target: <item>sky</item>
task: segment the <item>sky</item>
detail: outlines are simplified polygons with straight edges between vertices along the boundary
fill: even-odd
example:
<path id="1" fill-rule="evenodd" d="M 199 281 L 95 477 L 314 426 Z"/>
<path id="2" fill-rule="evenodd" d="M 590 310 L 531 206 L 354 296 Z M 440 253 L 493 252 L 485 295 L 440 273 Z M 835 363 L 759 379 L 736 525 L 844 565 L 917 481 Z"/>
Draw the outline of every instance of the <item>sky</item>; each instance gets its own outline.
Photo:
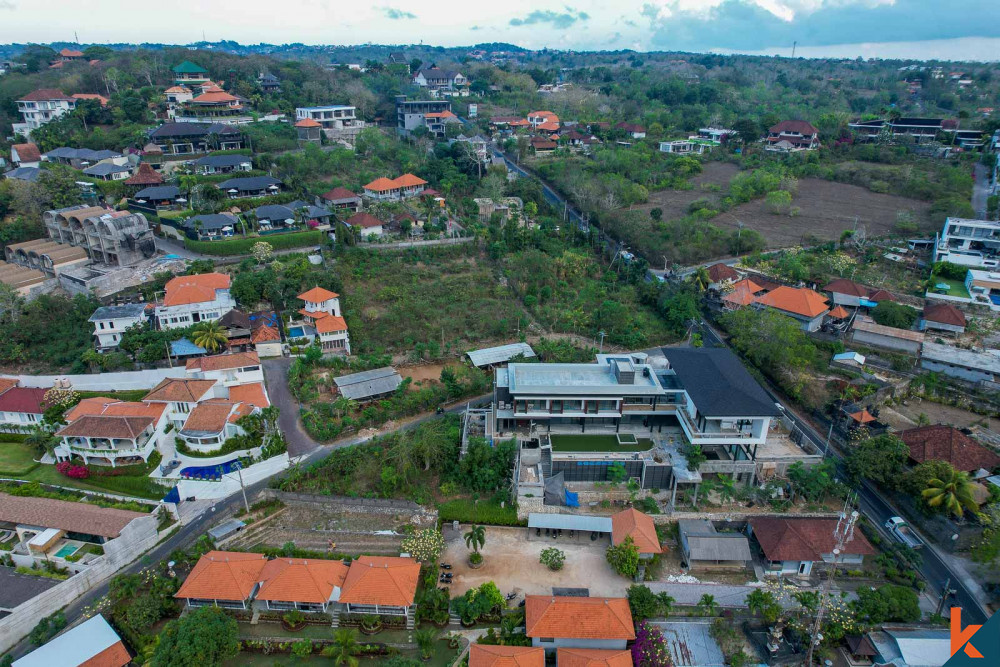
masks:
<path id="1" fill-rule="evenodd" d="M 669 50 L 791 54 L 792 42 L 797 42 L 797 56 L 934 57 L 958 59 L 1000 60 L 1000 0 L 817 0 L 563 0 L 506 0 L 500 3 L 441 0 L 431 3 L 408 0 L 375 0 L 370 5 L 352 0 L 242 0 L 233 3 L 216 0 L 174 0 L 156 5 L 128 0 L 0 0 L 0 43 L 74 41 L 74 31 L 82 43 L 123 42 L 158 42 L 184 44 L 205 39 L 212 41 L 227 39 L 245 43 L 359 44 L 364 43 L 458 46 L 493 41 L 509 42 L 533 49 L 544 48 L 587 50 Z"/>

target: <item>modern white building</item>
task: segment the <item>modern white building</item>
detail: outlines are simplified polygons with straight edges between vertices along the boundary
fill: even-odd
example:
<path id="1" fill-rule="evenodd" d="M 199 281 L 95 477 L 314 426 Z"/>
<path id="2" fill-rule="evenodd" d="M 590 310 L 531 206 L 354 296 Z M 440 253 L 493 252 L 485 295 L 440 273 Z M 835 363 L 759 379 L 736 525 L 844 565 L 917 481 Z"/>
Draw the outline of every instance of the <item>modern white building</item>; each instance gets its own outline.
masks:
<path id="1" fill-rule="evenodd" d="M 75 109 L 78 100 L 57 89 L 38 89 L 17 100 L 17 108 L 23 119 L 23 123 L 16 123 L 12 125 L 14 134 L 28 137 L 33 130 Z"/>
<path id="2" fill-rule="evenodd" d="M 205 321 L 216 321 L 226 313 L 235 308 L 236 304 L 230 293 L 231 280 L 228 275 L 215 273 L 187 276 L 176 276 L 166 283 L 164 296 L 155 309 L 156 322 L 160 329 L 181 328 Z"/>
<path id="3" fill-rule="evenodd" d="M 54 451 L 57 461 L 69 461 L 75 458 L 81 459 L 87 464 L 105 465 L 113 467 L 145 463 L 157 448 L 167 437 L 166 428 L 169 423 L 165 405 L 139 402 L 124 402 L 103 398 L 85 399 L 66 414 L 69 423 L 54 434 L 62 440 Z"/>
<path id="4" fill-rule="evenodd" d="M 935 238 L 934 253 L 934 261 L 944 261 L 969 267 L 993 269 L 1000 266 L 1000 222 L 948 217 L 942 230 Z"/>
<path id="5" fill-rule="evenodd" d="M 186 371 L 188 378 L 194 379 L 209 380 L 222 383 L 226 387 L 264 382 L 264 377 L 258 354 L 254 351 L 231 353 L 189 359 L 186 363 Z"/>
<path id="6" fill-rule="evenodd" d="M 296 121 L 310 119 L 320 123 L 324 130 L 336 130 L 355 129 L 359 130 L 365 127 L 365 122 L 356 117 L 357 110 L 355 106 L 339 105 L 322 105 L 324 106 L 304 107 L 296 108 Z"/>
<path id="7" fill-rule="evenodd" d="M 303 334 L 307 334 L 306 327 L 314 328 L 324 352 L 350 354 L 350 343 L 347 324 L 341 313 L 338 294 L 317 286 L 297 296 L 304 302 L 304 307 L 297 312 L 312 322 L 312 326 L 302 325 Z"/>
<path id="8" fill-rule="evenodd" d="M 149 304 L 137 303 L 97 308 L 88 320 L 94 325 L 94 333 L 97 349 L 102 351 L 117 348 L 125 330 L 138 324 L 145 324 L 147 320 L 146 310 Z"/>

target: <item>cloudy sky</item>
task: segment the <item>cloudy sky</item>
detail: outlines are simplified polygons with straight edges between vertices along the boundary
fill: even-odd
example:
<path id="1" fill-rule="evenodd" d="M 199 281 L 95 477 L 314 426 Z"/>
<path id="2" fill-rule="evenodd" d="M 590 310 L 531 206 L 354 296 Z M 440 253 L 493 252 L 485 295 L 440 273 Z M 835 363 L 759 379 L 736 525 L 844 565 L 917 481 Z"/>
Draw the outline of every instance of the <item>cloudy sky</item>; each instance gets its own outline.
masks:
<path id="1" fill-rule="evenodd" d="M 376 5 L 344 0 L 243 0 L 234 3 L 217 0 L 174 0 L 156 5 L 126 0 L 0 0 L 0 42 L 73 40 L 75 30 L 82 42 L 148 42 L 188 43 L 205 37 L 209 40 L 230 39 L 246 43 L 358 44 L 366 42 L 400 44 L 421 42 L 449 46 L 501 40 L 532 48 L 614 49 L 767 52 L 788 51 L 794 40 L 807 56 L 835 52 L 834 45 L 853 45 L 843 55 L 928 55 L 924 42 L 936 39 L 937 53 L 961 47 L 961 56 L 989 60 L 1000 58 L 1000 0 L 830 0 L 567 0 L 508 0 L 498 3 L 443 0 L 433 3 L 404 0 L 375 0 Z"/>

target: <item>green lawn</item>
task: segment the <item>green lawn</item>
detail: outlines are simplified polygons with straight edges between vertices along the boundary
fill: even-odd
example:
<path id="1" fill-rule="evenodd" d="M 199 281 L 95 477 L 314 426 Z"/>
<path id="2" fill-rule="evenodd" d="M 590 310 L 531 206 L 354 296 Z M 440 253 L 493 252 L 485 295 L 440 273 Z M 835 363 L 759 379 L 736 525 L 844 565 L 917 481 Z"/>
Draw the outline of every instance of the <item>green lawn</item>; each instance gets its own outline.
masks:
<path id="1" fill-rule="evenodd" d="M 552 450 L 558 452 L 636 452 L 647 451 L 653 446 L 651 440 L 644 438 L 638 439 L 638 444 L 619 444 L 615 435 L 593 435 L 581 434 L 579 435 L 551 435 Z M 627 433 L 622 437 L 628 437 Z"/>
<path id="2" fill-rule="evenodd" d="M 940 283 L 942 284 L 947 283 L 950 289 L 944 295 L 966 298 L 970 298 L 970 295 L 965 286 L 964 281 L 947 278 L 941 276 L 931 275 L 931 288 L 928 292 L 937 293 L 934 286 Z"/>
<path id="3" fill-rule="evenodd" d="M 22 443 L 14 442 L 0 442 L 0 476 L 14 478 L 26 475 L 41 465 L 32 460 L 34 453 L 32 448 Z"/>

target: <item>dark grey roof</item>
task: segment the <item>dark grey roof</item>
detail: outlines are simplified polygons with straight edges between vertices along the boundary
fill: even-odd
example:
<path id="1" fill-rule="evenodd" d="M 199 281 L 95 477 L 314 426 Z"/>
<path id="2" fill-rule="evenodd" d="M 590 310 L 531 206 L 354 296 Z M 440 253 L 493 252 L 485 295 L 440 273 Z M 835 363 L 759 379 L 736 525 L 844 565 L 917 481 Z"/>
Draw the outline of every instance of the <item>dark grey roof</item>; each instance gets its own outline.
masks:
<path id="1" fill-rule="evenodd" d="M 118 165 L 108 162 L 106 163 L 102 163 L 89 167 L 83 170 L 83 173 L 92 176 L 107 176 L 115 173 L 130 172 L 132 168 L 128 165 Z"/>
<path id="2" fill-rule="evenodd" d="M 150 186 L 139 191 L 134 195 L 133 199 L 173 199 L 179 196 L 180 192 L 179 188 L 175 186 Z"/>
<path id="3" fill-rule="evenodd" d="M 197 166 L 226 167 L 231 166 L 235 167 L 244 163 L 249 163 L 253 161 L 250 156 L 238 154 L 230 154 L 228 155 L 211 155 L 200 158 L 193 163 Z"/>
<path id="4" fill-rule="evenodd" d="M 281 181 L 270 176 L 254 176 L 252 177 L 244 177 L 232 178 L 217 184 L 218 188 L 224 190 L 235 189 L 239 191 L 245 191 L 262 190 L 267 188 L 272 185 L 281 186 Z"/>
<path id="5" fill-rule="evenodd" d="M 188 218 L 184 223 L 185 228 L 195 229 L 195 221 L 201 221 L 201 229 L 206 230 L 211 230 L 220 229 L 227 226 L 235 226 L 238 222 L 234 217 L 223 214 L 204 214 Z"/>
<path id="6" fill-rule="evenodd" d="M 390 367 L 386 367 L 378 369 L 333 378 L 335 383 L 343 396 L 349 399 L 358 400 L 392 392 L 401 384 L 402 379 L 396 370 Z"/>
<path id="7" fill-rule="evenodd" d="M 232 309 L 222 316 L 218 321 L 220 326 L 226 328 L 251 329 L 251 322 L 249 316 L 242 311 L 236 309 Z"/>
<path id="8" fill-rule="evenodd" d="M 0 610 L 12 610 L 27 601 L 62 582 L 44 577 L 20 574 L 16 573 L 13 568 L 0 567 Z"/>
<path id="9" fill-rule="evenodd" d="M 774 403 L 733 353 L 724 348 L 662 348 L 663 353 L 684 388 L 701 414 L 708 417 L 752 417 L 775 416 L 780 414 Z"/>
<path id="10" fill-rule="evenodd" d="M 739 533 L 718 533 L 711 521 L 694 519 L 682 519 L 677 522 L 682 539 L 686 541 L 690 559 L 694 561 L 752 561 L 748 538 L 744 535 Z"/>
<path id="11" fill-rule="evenodd" d="M 90 316 L 89 321 L 93 322 L 101 320 L 106 320 L 123 318 L 140 317 L 143 315 L 147 304 L 141 303 L 133 303 L 131 304 L 126 304 L 100 307 Z"/>
<path id="12" fill-rule="evenodd" d="M 258 207 L 254 209 L 254 213 L 258 220 L 266 220 L 273 221 L 278 220 L 295 219 L 295 210 L 290 204 L 273 204 Z"/>
<path id="13" fill-rule="evenodd" d="M 279 79 L 274 75 L 270 73 L 266 73 L 258 77 L 258 81 L 262 83 L 278 83 Z"/>
<path id="14" fill-rule="evenodd" d="M 201 137 L 210 134 L 239 134 L 240 130 L 234 127 L 220 123 L 174 122 L 176 123 L 165 123 L 149 132 L 150 138 L 187 137 Z"/>
<path id="15" fill-rule="evenodd" d="M 109 150 L 95 150 L 84 148 L 59 147 L 44 154 L 46 158 L 75 159 L 86 160 L 95 162 L 101 160 L 114 157 L 121 157 L 121 153 Z"/>
<path id="16" fill-rule="evenodd" d="M 40 168 L 36 167 L 20 167 L 4 173 L 4 177 L 10 179 L 15 179 L 32 182 L 37 181 L 41 172 Z"/>

